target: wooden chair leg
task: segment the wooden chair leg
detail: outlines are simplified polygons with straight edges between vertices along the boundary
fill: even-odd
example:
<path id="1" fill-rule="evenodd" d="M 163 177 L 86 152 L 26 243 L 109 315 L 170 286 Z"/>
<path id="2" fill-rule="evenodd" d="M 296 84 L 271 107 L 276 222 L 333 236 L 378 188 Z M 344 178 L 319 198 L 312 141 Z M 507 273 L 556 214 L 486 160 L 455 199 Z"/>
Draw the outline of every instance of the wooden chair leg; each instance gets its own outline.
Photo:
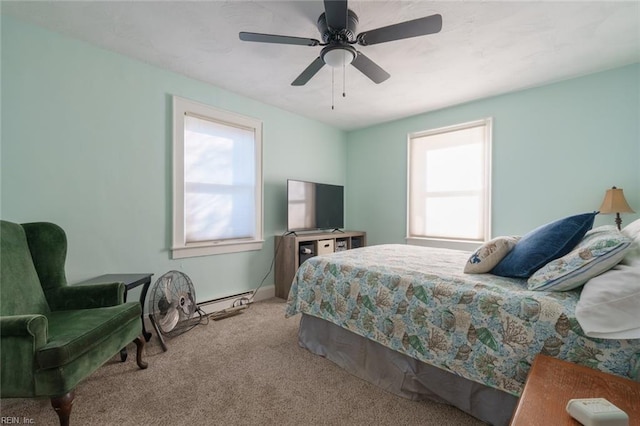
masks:
<path id="1" fill-rule="evenodd" d="M 142 355 L 145 343 L 144 337 L 140 336 L 141 337 L 137 337 L 134 341 L 137 347 L 136 359 L 137 365 L 138 365 L 140 369 L 145 369 L 149 366 L 148 365 L 145 361 L 142 360 Z"/>
<path id="2" fill-rule="evenodd" d="M 66 394 L 55 398 L 51 398 L 51 404 L 57 414 L 59 418 L 60 426 L 69 426 L 69 421 L 74 398 L 75 395 L 73 390 Z"/>

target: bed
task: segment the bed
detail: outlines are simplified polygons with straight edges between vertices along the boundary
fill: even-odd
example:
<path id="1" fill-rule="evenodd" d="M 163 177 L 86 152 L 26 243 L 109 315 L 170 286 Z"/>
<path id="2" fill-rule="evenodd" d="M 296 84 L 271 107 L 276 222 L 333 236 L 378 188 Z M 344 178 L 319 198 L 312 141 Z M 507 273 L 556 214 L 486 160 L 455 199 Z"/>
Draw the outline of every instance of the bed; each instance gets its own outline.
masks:
<path id="1" fill-rule="evenodd" d="M 301 315 L 298 343 L 312 352 L 327 358 L 356 375 L 398 395 L 416 400 L 427 398 L 453 405 L 481 420 L 493 424 L 508 424 L 535 355 L 541 353 L 591 367 L 609 373 L 637 380 L 640 363 L 640 339 L 597 339 L 586 336 L 575 317 L 575 309 L 580 297 L 580 289 L 560 292 L 527 290 L 527 279 L 501 277 L 490 274 L 464 274 L 462 268 L 471 253 L 461 251 L 392 244 L 366 247 L 314 257 L 303 263 L 297 271 L 287 301 L 286 316 Z"/>

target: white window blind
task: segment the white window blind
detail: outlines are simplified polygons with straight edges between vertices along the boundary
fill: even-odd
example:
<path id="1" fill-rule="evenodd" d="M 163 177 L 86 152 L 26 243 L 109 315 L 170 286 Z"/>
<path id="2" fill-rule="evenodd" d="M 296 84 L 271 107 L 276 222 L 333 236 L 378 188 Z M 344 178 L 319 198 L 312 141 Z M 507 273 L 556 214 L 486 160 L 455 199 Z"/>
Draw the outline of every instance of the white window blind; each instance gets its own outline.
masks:
<path id="1" fill-rule="evenodd" d="M 174 234 L 173 251 L 174 257 L 183 257 L 258 249 L 254 243 L 262 243 L 262 184 L 261 125 L 259 121 L 219 110 L 179 98 L 174 98 L 174 191 Z"/>
<path id="2" fill-rule="evenodd" d="M 408 184 L 408 238 L 425 238 L 470 241 L 486 241 L 490 235 L 490 187 L 491 119 L 484 120 L 409 135 Z"/>
<path id="3" fill-rule="evenodd" d="M 253 129 L 245 129 L 186 115 L 185 120 L 185 181 L 186 243 L 255 237 L 255 170 L 254 133 Z"/>

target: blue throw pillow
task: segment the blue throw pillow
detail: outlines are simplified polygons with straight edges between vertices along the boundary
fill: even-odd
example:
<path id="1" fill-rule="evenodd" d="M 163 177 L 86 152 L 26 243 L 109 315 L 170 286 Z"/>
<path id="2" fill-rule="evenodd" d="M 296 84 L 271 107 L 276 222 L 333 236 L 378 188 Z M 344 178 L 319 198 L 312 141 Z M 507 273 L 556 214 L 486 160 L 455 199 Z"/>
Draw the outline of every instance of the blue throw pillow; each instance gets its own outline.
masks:
<path id="1" fill-rule="evenodd" d="M 527 278 L 539 269 L 551 261 L 568 254 L 582 239 L 587 232 L 592 228 L 595 216 L 599 212 L 593 212 L 567 217 L 539 227 L 523 236 L 509 253 L 491 270 L 492 274 L 506 277 Z"/>

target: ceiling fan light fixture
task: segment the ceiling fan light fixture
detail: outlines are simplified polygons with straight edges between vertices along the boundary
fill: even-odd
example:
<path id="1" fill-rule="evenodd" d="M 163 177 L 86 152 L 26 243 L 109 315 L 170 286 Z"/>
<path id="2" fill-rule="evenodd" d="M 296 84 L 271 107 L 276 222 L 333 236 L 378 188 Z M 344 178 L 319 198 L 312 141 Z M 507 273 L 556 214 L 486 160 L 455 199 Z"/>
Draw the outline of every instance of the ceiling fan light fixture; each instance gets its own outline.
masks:
<path id="1" fill-rule="evenodd" d="M 356 30 L 359 22 L 357 15 L 348 8 L 348 0 L 324 0 L 324 12 L 318 17 L 317 28 L 321 35 L 322 43 L 318 40 L 309 38 L 257 33 L 239 32 L 239 38 L 244 41 L 309 46 L 324 46 L 319 54 L 290 85 L 295 86 L 304 86 L 326 64 L 334 69 L 350 64 L 376 84 L 386 81 L 391 76 L 374 62 L 352 46 L 354 45 L 366 46 L 432 34 L 440 32 L 442 27 L 442 16 L 437 14 L 389 25 L 357 34 Z"/>
<path id="2" fill-rule="evenodd" d="M 346 47 L 337 47 L 330 49 L 328 49 L 322 53 L 322 59 L 324 63 L 330 66 L 335 68 L 350 64 L 355 58 L 356 54 L 354 50 Z"/>

